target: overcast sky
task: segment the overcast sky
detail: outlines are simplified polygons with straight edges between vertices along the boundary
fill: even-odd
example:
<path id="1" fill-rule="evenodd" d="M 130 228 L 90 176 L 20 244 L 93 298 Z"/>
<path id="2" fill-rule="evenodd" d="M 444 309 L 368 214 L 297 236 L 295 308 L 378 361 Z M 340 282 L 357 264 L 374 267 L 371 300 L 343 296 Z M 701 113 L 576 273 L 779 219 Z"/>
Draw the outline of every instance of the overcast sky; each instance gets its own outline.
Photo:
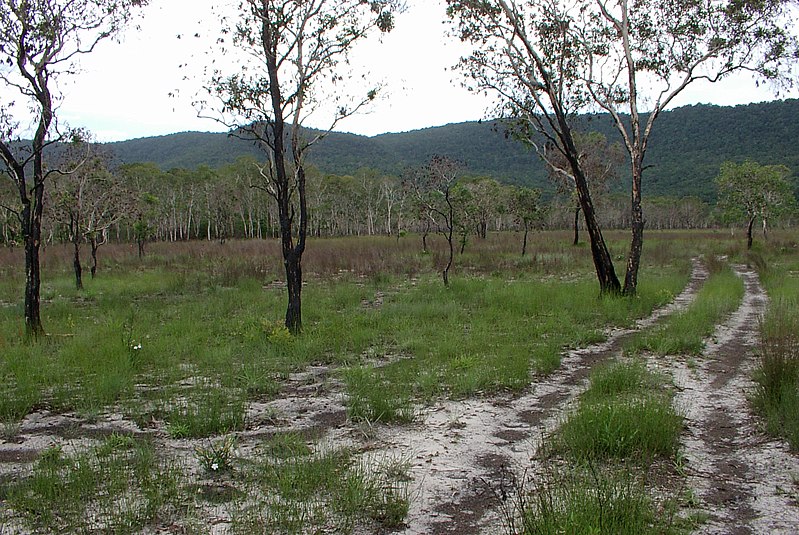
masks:
<path id="1" fill-rule="evenodd" d="M 184 75 L 199 72 L 205 51 L 216 37 L 209 28 L 210 6 L 221 2 L 210 0 L 153 0 L 143 13 L 139 30 L 129 29 L 120 44 L 107 42 L 81 61 L 82 72 L 63 87 L 64 99 L 58 115 L 70 125 L 87 127 L 99 141 L 113 141 L 185 131 L 220 131 L 224 128 L 211 119 L 199 119 L 191 101 L 203 81 L 198 74 L 185 81 Z M 383 96 L 365 113 L 340 123 L 337 130 L 369 135 L 410 130 L 456 122 L 485 118 L 491 101 L 469 93 L 460 86 L 458 72 L 449 70 L 465 50 L 446 35 L 443 0 L 408 0 L 408 10 L 396 20 L 396 29 L 381 40 L 370 40 L 354 57 L 354 64 L 367 65 L 372 79 L 385 85 Z M 767 88 L 758 88 L 748 75 L 721 84 L 693 86 L 675 105 L 702 103 L 731 105 L 775 99 Z M 179 98 L 170 98 L 169 93 L 179 89 Z M 177 68 L 188 63 L 189 68 Z"/>

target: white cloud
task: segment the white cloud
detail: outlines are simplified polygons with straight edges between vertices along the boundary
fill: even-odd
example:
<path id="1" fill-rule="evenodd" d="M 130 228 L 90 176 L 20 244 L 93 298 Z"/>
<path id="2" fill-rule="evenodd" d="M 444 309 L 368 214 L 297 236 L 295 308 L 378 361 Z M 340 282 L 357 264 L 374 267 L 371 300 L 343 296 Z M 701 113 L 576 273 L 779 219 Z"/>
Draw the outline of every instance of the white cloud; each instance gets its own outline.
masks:
<path id="1" fill-rule="evenodd" d="M 166 134 L 185 130 L 222 131 L 223 127 L 211 119 L 199 119 L 191 102 L 202 83 L 202 64 L 209 60 L 206 54 L 218 35 L 214 29 L 224 2 L 209 0 L 163 0 L 152 4 L 144 10 L 139 29 L 129 28 L 121 43 L 106 42 L 82 60 L 83 71 L 63 86 L 64 100 L 60 110 L 61 117 L 72 126 L 87 127 L 102 141 L 107 141 Z M 487 98 L 471 94 L 459 85 L 459 72 L 449 70 L 466 51 L 461 44 L 445 35 L 445 4 L 443 0 L 409 0 L 409 11 L 397 18 L 396 29 L 379 41 L 375 39 L 362 43 L 352 56 L 354 68 L 368 70 L 370 83 L 382 82 L 386 89 L 368 112 L 340 123 L 337 129 L 368 135 L 414 129 L 483 118 L 491 103 Z M 774 99 L 768 88 L 758 88 L 746 77 L 738 77 L 722 84 L 697 84 L 684 93 L 673 105 L 709 102 L 725 105 Z M 169 97 L 177 89 L 178 98 Z"/>

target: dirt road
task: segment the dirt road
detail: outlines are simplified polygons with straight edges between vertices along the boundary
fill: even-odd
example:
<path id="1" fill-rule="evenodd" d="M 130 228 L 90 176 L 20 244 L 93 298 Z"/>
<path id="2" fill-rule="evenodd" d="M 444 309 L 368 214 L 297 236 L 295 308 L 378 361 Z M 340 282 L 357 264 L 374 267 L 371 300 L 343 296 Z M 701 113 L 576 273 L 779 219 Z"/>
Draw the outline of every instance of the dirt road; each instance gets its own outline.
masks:
<path id="1" fill-rule="evenodd" d="M 698 260 L 694 265 L 689 285 L 672 303 L 637 323 L 634 328 L 610 331 L 606 342 L 571 352 L 564 356 L 560 368 L 550 376 L 533 379 L 527 393 L 520 396 L 441 402 L 424 410 L 417 424 L 409 427 L 386 427 L 379 430 L 375 439 L 382 454 L 407 459 L 411 462 L 412 502 L 404 535 L 439 534 L 495 534 L 503 531 L 499 497 L 506 489 L 502 486 L 510 484 L 508 474 L 521 474 L 534 467 L 542 439 L 558 425 L 566 412 L 586 386 L 589 373 L 594 366 L 620 353 L 625 340 L 634 333 L 689 305 L 708 275 Z"/>
<path id="2" fill-rule="evenodd" d="M 411 502 L 405 528 L 397 531 L 406 535 L 437 534 L 495 534 L 504 532 L 500 497 L 515 476 L 539 467 L 538 451 L 545 437 L 559 424 L 587 384 L 589 373 L 597 364 L 619 355 L 626 339 L 671 314 L 687 308 L 709 275 L 700 262 L 695 260 L 689 286 L 670 304 L 631 328 L 609 331 L 606 342 L 566 353 L 558 370 L 547 377 L 532 377 L 529 388 L 522 394 L 440 402 L 422 409 L 416 423 L 407 426 L 354 424 L 346 418 L 345 388 L 328 367 L 311 367 L 290 377 L 278 399 L 249 405 L 247 417 L 248 430 L 238 434 L 240 457 L 249 458 L 265 436 L 290 430 L 308 433 L 308 438 L 361 451 L 365 460 L 401 459 L 409 465 Z M 719 327 L 700 358 L 678 356 L 649 358 L 650 365 L 672 375 L 677 390 L 676 403 L 687 419 L 681 456 L 696 511 L 707 516 L 697 533 L 722 534 L 799 533 L 799 458 L 787 452 L 787 446 L 764 436 L 746 398 L 752 390 L 751 374 L 756 362 L 758 323 L 768 304 L 755 272 L 739 266 L 735 270 L 745 282 L 745 294 L 739 309 Z M 136 426 L 117 414 L 91 425 L 76 416 L 39 413 L 27 416 L 13 439 L 0 443 L 0 477 L 25 470 L 44 448 L 57 441 L 77 450 L 89 444 L 92 436 L 113 432 L 138 433 Z M 170 439 L 157 435 L 158 446 L 181 458 L 190 469 L 197 462 L 193 450 L 197 442 Z M 225 533 L 232 520 L 224 508 L 205 511 L 219 533 Z"/>
<path id="3" fill-rule="evenodd" d="M 678 392 L 676 402 L 686 416 L 686 429 L 683 440 L 683 453 L 687 461 L 688 485 L 696 491 L 699 508 L 709 514 L 709 519 L 697 532 L 703 534 L 799 534 L 799 458 L 789 452 L 786 443 L 768 438 L 761 430 L 761 423 L 752 413 L 748 399 L 754 388 L 751 376 L 756 365 L 759 321 L 766 309 L 768 300 L 755 272 L 743 266 L 735 266 L 736 273 L 745 281 L 745 294 L 740 307 L 724 324 L 718 327 L 701 358 L 692 361 L 677 357 L 668 359 Z"/>

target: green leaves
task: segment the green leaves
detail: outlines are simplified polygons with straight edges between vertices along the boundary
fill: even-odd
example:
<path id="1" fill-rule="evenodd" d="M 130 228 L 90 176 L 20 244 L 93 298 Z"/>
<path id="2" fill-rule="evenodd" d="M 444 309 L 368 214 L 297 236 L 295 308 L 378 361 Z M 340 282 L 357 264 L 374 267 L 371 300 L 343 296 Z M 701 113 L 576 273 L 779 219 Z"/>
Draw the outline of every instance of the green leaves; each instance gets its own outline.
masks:
<path id="1" fill-rule="evenodd" d="M 719 174 L 715 180 L 719 196 L 719 207 L 724 218 L 731 222 L 746 218 L 750 220 L 757 218 L 766 219 L 779 216 L 789 212 L 795 208 L 796 201 L 789 181 L 790 169 L 781 165 L 763 165 L 751 160 L 747 160 L 740 164 L 729 162 L 723 163 Z"/>

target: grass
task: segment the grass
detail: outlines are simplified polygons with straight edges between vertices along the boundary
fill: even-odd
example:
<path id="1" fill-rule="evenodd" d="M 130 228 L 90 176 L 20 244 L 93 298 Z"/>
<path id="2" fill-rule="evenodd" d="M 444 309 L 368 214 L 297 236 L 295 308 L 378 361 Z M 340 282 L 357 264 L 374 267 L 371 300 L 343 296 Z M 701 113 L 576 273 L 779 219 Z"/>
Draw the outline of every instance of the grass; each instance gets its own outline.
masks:
<path id="1" fill-rule="evenodd" d="M 645 351 L 651 352 L 661 356 L 686 354 L 695 356 L 701 354 L 705 344 L 705 340 L 712 335 L 717 324 L 739 307 L 744 291 L 743 281 L 727 266 L 713 262 L 710 276 L 698 294 L 696 300 L 683 312 L 671 316 L 657 328 L 648 330 L 640 335 L 633 338 L 625 347 L 625 352 L 633 354 Z"/>
<path id="2" fill-rule="evenodd" d="M 604 340 L 603 329 L 609 326 L 630 325 L 634 319 L 650 313 L 653 308 L 663 304 L 685 281 L 687 275 L 684 271 L 664 270 L 652 274 L 648 283 L 642 286 L 640 299 L 632 300 L 599 297 L 594 282 L 588 278 L 576 281 L 521 279 L 511 283 L 499 278 L 470 278 L 454 280 L 448 290 L 433 280 L 419 282 L 415 289 L 401 292 L 382 307 L 380 318 L 390 336 L 384 352 L 388 355 L 404 356 L 373 372 L 360 374 L 351 384 L 377 392 L 389 385 L 389 392 L 413 393 L 416 398 L 424 400 L 445 396 L 457 398 L 500 391 L 518 391 L 529 385 L 531 373 L 547 374 L 558 368 L 563 348 L 578 347 Z M 371 399 L 376 396 L 362 395 L 355 400 Z M 379 414 L 384 411 L 378 407 L 369 412 Z"/>
<path id="3" fill-rule="evenodd" d="M 642 362 L 617 361 L 595 370 L 591 378 L 591 386 L 582 396 L 577 410 L 570 414 L 557 431 L 551 446 L 554 451 L 582 462 L 614 459 L 648 462 L 655 458 L 669 458 L 676 452 L 682 427 L 682 419 L 672 407 L 670 394 L 663 384 L 664 379 L 648 371 Z"/>
<path id="4" fill-rule="evenodd" d="M 631 473 L 618 469 L 579 465 L 571 468 L 564 468 L 548 473 L 543 481 L 536 485 L 534 492 L 517 492 L 513 497 L 512 510 L 521 511 L 521 515 L 505 514 L 511 533 L 526 535 L 555 535 L 565 533 L 577 535 L 609 534 L 620 535 L 635 535 L 680 533 L 671 526 L 671 518 L 659 516 L 642 480 Z"/>
<path id="5" fill-rule="evenodd" d="M 170 514 L 181 502 L 182 473 L 179 468 L 158 459 L 151 444 L 120 435 L 112 435 L 88 451 L 69 455 L 59 446 L 54 446 L 43 452 L 29 476 L 0 487 L 4 501 L 10 504 L 29 528 L 49 532 L 69 532 L 98 531 L 119 533 L 138 531 L 160 516 Z"/>
<path id="6" fill-rule="evenodd" d="M 672 459 L 677 451 L 683 421 L 672 406 L 670 393 L 666 387 L 664 378 L 649 371 L 642 361 L 625 359 L 601 365 L 591 373 L 589 388 L 580 396 L 576 409 L 569 414 L 545 445 L 547 470 L 545 478 L 536 482 L 532 489 L 520 487 L 512 495 L 512 501 L 506 508 L 506 521 L 512 533 L 533 534 L 573 533 L 578 534 L 611 533 L 617 534 L 678 533 L 672 522 L 673 513 L 650 496 L 645 484 L 646 469 L 655 459 Z"/>
<path id="7" fill-rule="evenodd" d="M 408 392 L 402 390 L 401 386 L 377 378 L 377 372 L 370 368 L 356 367 L 345 371 L 345 380 L 349 394 L 348 405 L 348 417 L 354 421 L 407 423 L 413 421 L 415 414 L 415 408 Z"/>
<path id="8" fill-rule="evenodd" d="M 233 514 L 232 533 L 289 533 L 321 530 L 326 526 L 335 526 L 338 533 L 350 533 L 358 525 L 370 525 L 380 529 L 393 529 L 401 526 L 409 507 L 407 464 L 399 460 L 374 463 L 356 460 L 351 450 L 321 446 L 315 452 L 305 447 L 297 447 L 296 440 L 289 435 L 276 438 L 266 444 L 259 459 L 250 466 L 247 476 L 257 495 L 263 498 L 244 505 Z"/>
<path id="9" fill-rule="evenodd" d="M 244 401 L 238 391 L 228 392 L 212 385 L 207 385 L 194 389 L 186 394 L 187 398 L 185 402 L 165 410 L 165 419 L 168 432 L 174 438 L 201 438 L 225 434 L 244 429 L 245 411 Z"/>
<path id="10" fill-rule="evenodd" d="M 589 404 L 568 419 L 561 428 L 558 435 L 559 442 L 568 455 L 580 459 L 619 459 L 665 457 L 673 455 L 677 448 L 679 434 L 682 428 L 681 418 L 675 413 L 670 404 L 656 397 L 617 402 Z"/>
<path id="11" fill-rule="evenodd" d="M 0 418 L 15 421 L 40 406 L 53 410 L 95 413 L 117 404 L 138 421 L 166 419 L 174 436 L 202 437 L 243 428 L 242 408 L 247 402 L 274 398 L 287 374 L 313 363 L 352 367 L 348 377 L 352 417 L 406 421 L 412 417 L 409 402 L 445 396 L 459 397 L 525 388 L 532 372 L 548 373 L 557 368 L 562 348 L 580 346 L 603 339 L 602 330 L 611 325 L 627 325 L 662 304 L 684 284 L 687 276 L 686 262 L 646 268 L 638 300 L 600 298 L 583 253 L 556 243 L 545 264 L 512 268 L 513 282 L 502 276 L 460 274 L 449 289 L 444 289 L 435 273 L 422 274 L 411 280 L 396 277 L 399 266 L 375 274 L 373 263 L 365 267 L 364 275 L 339 269 L 333 279 L 309 280 L 304 291 L 306 333 L 295 339 L 275 328 L 284 312 L 285 296 L 281 288 L 266 290 L 250 269 L 218 276 L 224 261 L 181 252 L 179 243 L 173 259 L 162 253 L 148 257 L 141 266 L 121 258 L 119 268 L 88 281 L 84 293 L 74 290 L 67 264 L 47 279 L 44 324 L 52 335 L 45 343 L 29 346 L 14 338 L 0 339 Z M 10 333 L 19 327 L 18 309 L 0 309 L 0 332 Z M 378 370 L 358 370 L 366 354 L 393 362 Z M 198 379 L 221 388 L 220 398 L 186 383 Z M 380 288 L 386 295 L 382 307 L 364 307 Z M 390 407 L 380 407 L 381 389 L 392 384 Z M 489 256 L 474 253 L 470 259 L 476 271 Z M 193 262 L 194 271 L 172 264 L 182 258 Z M 511 261 L 497 254 L 493 268 Z M 322 265 L 325 271 L 333 271 L 329 255 Z M 9 293 L 9 284 L 2 284 L 0 295 Z M 561 269 L 559 278 L 549 274 Z"/>
<path id="12" fill-rule="evenodd" d="M 793 451 L 799 451 L 799 280 L 796 276 L 799 266 L 795 254 L 772 260 L 772 264 L 764 274 L 763 281 L 772 299 L 772 304 L 761 324 L 760 364 L 754 376 L 757 386 L 753 401 L 755 407 L 764 418 L 769 433 L 786 439 Z"/>
<path id="13" fill-rule="evenodd" d="M 3 500 L 33 529 L 56 530 L 37 523 L 36 501 L 54 511 L 48 523 L 63 518 L 76 530 L 129 531 L 179 514 L 178 524 L 190 530 L 194 512 L 209 503 L 223 503 L 234 515 L 233 532 L 311 532 L 335 525 L 342 531 L 394 529 L 402 524 L 409 507 L 407 468 L 401 460 L 365 460 L 352 451 L 311 443 L 301 434 L 279 434 L 257 445 L 257 456 L 243 459 L 227 446 L 227 438 L 248 427 L 247 406 L 279 396 L 289 374 L 311 364 L 332 366 L 345 385 L 350 419 L 370 425 L 377 421 L 403 423 L 415 418 L 418 405 L 444 397 L 459 398 L 522 390 L 541 375 L 557 370 L 563 350 L 603 340 L 608 327 L 627 326 L 673 298 L 687 282 L 690 257 L 704 246 L 688 239 L 651 233 L 637 299 L 600 298 L 586 247 L 570 247 L 567 234 L 537 234 L 528 257 L 518 256 L 519 236 L 508 233 L 476 241 L 458 258 L 450 289 L 444 289 L 433 266 L 441 244 L 431 239 L 432 255 L 421 255 L 416 238 L 316 240 L 309 246 L 303 295 L 305 333 L 292 338 L 279 325 L 285 311 L 285 291 L 271 281 L 282 279 L 279 251 L 273 241 L 219 244 L 151 244 L 143 262 L 125 247 L 105 246 L 98 279 L 86 280 L 86 291 L 74 290 L 68 249 L 47 248 L 42 320 L 50 336 L 33 346 L 22 342 L 21 279 L 18 272 L 0 264 L 0 421 L 6 433 L 15 433 L 21 419 L 34 411 L 73 412 L 101 419 L 106 411 L 121 412 L 144 428 L 168 432 L 172 439 L 186 440 L 203 468 L 191 474 L 142 441 L 115 446 L 110 454 L 101 445 L 73 452 L 48 453 L 33 467 L 31 477 L 3 485 Z M 632 407 L 641 400 L 635 388 L 652 388 L 652 379 L 639 369 L 634 377 L 596 376 L 585 406 L 609 405 L 607 390 Z M 623 258 L 626 235 L 608 233 L 614 257 Z M 58 476 L 76 498 L 70 502 L 52 486 Z M 104 504 L 110 488 L 119 496 L 135 496 L 134 500 Z M 212 477 L 210 481 L 185 484 L 186 477 Z M 0 263 L 18 253 L 0 250 Z M 212 469 L 224 460 L 225 470 Z"/>

